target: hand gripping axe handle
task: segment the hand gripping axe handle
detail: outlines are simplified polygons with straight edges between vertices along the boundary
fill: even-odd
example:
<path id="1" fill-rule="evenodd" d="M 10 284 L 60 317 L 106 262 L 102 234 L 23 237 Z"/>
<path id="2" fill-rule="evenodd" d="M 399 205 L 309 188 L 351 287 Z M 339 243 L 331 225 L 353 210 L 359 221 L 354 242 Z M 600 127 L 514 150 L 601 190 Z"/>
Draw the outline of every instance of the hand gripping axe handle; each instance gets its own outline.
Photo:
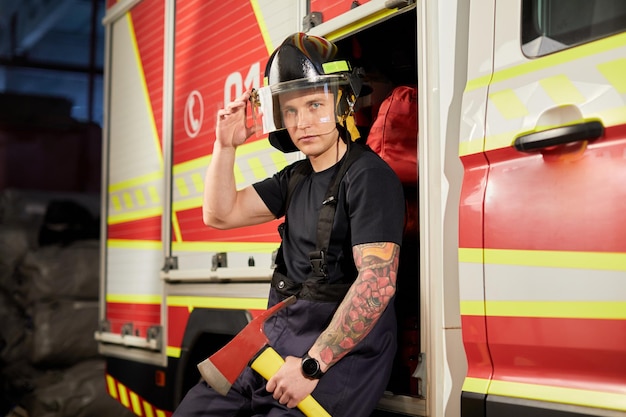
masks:
<path id="1" fill-rule="evenodd" d="M 264 322 L 272 315 L 296 301 L 295 296 L 291 296 L 267 310 L 247 324 L 233 339 L 218 351 L 197 365 L 203 379 L 220 394 L 226 395 L 237 378 L 248 365 L 266 379 L 270 379 L 278 370 L 284 362 L 283 358 L 272 348 L 268 346 L 269 341 L 263 330 Z M 296 406 L 308 417 L 331 417 L 323 408 L 310 394 Z"/>

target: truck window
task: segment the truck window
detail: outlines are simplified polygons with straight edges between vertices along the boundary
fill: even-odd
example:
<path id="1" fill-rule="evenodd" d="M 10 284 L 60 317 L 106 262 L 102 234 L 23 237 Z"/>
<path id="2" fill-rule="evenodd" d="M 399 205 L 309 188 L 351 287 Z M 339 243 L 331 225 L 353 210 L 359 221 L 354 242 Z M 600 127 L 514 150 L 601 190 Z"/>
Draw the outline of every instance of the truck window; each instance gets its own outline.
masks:
<path id="1" fill-rule="evenodd" d="M 522 7 L 522 50 L 525 55 L 531 58 L 545 55 L 624 31 L 626 27 L 626 1 L 622 0 L 523 0 Z"/>

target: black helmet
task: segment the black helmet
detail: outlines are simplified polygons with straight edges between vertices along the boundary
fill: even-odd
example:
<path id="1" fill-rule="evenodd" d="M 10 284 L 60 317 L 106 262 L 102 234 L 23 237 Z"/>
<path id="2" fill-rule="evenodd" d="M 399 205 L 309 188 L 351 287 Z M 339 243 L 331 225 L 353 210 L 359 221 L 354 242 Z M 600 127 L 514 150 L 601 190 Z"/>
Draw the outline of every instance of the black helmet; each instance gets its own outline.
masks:
<path id="1" fill-rule="evenodd" d="M 271 55 L 265 69 L 264 80 L 265 84 L 270 91 L 265 102 L 269 104 L 271 96 L 271 104 L 266 107 L 279 108 L 278 99 L 278 94 L 290 91 L 320 86 L 331 87 L 336 95 L 335 111 L 336 121 L 340 126 L 345 123 L 347 118 L 352 117 L 355 103 L 361 88 L 361 82 L 357 75 L 353 72 L 349 62 L 337 58 L 337 48 L 335 44 L 321 37 L 300 33 L 295 33 L 284 40 L 282 44 Z M 281 112 L 272 112 L 272 125 L 264 130 L 272 146 L 284 152 L 298 151 L 281 121 Z"/>

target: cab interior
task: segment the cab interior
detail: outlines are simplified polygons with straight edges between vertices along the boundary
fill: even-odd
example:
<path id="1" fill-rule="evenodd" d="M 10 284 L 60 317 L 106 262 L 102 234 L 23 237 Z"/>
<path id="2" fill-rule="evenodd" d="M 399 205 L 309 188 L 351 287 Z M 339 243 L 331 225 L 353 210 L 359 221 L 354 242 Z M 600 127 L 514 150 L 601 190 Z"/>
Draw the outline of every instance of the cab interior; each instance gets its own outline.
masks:
<path id="1" fill-rule="evenodd" d="M 379 112 L 384 101 L 389 98 L 397 87 L 408 86 L 417 89 L 417 20 L 415 8 L 412 9 L 370 26 L 335 41 L 339 49 L 352 64 L 361 71 L 364 86 L 355 110 L 356 123 L 361 135 L 360 141 L 367 143 L 373 142 L 374 138 L 370 134 L 370 129 L 377 118 L 386 116 Z M 421 381 L 414 375 L 420 360 L 420 341 L 419 234 L 417 156 L 417 136 L 413 134 L 408 136 L 401 126 L 395 134 L 388 135 L 385 140 L 399 142 L 395 144 L 387 143 L 381 146 L 399 146 L 407 151 L 403 163 L 415 163 L 415 177 L 408 179 L 402 177 L 406 205 L 405 226 L 400 258 L 395 306 L 398 319 L 398 349 L 388 388 L 391 394 L 422 397 Z M 399 161 L 386 159 L 392 168 Z M 417 99 L 411 110 L 417 112 Z M 417 124 L 414 128 L 419 131 Z"/>

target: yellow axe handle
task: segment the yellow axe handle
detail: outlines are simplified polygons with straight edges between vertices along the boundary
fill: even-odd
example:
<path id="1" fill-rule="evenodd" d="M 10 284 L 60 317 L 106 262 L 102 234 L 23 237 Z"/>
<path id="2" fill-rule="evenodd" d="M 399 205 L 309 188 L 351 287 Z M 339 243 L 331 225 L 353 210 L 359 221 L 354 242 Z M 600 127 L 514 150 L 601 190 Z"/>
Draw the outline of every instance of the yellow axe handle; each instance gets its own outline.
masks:
<path id="1" fill-rule="evenodd" d="M 271 347 L 267 347 L 262 353 L 257 356 L 250 366 L 263 377 L 268 380 L 275 374 L 284 363 L 284 359 Z M 331 417 L 329 413 L 310 395 L 309 395 L 296 406 L 308 417 Z"/>

